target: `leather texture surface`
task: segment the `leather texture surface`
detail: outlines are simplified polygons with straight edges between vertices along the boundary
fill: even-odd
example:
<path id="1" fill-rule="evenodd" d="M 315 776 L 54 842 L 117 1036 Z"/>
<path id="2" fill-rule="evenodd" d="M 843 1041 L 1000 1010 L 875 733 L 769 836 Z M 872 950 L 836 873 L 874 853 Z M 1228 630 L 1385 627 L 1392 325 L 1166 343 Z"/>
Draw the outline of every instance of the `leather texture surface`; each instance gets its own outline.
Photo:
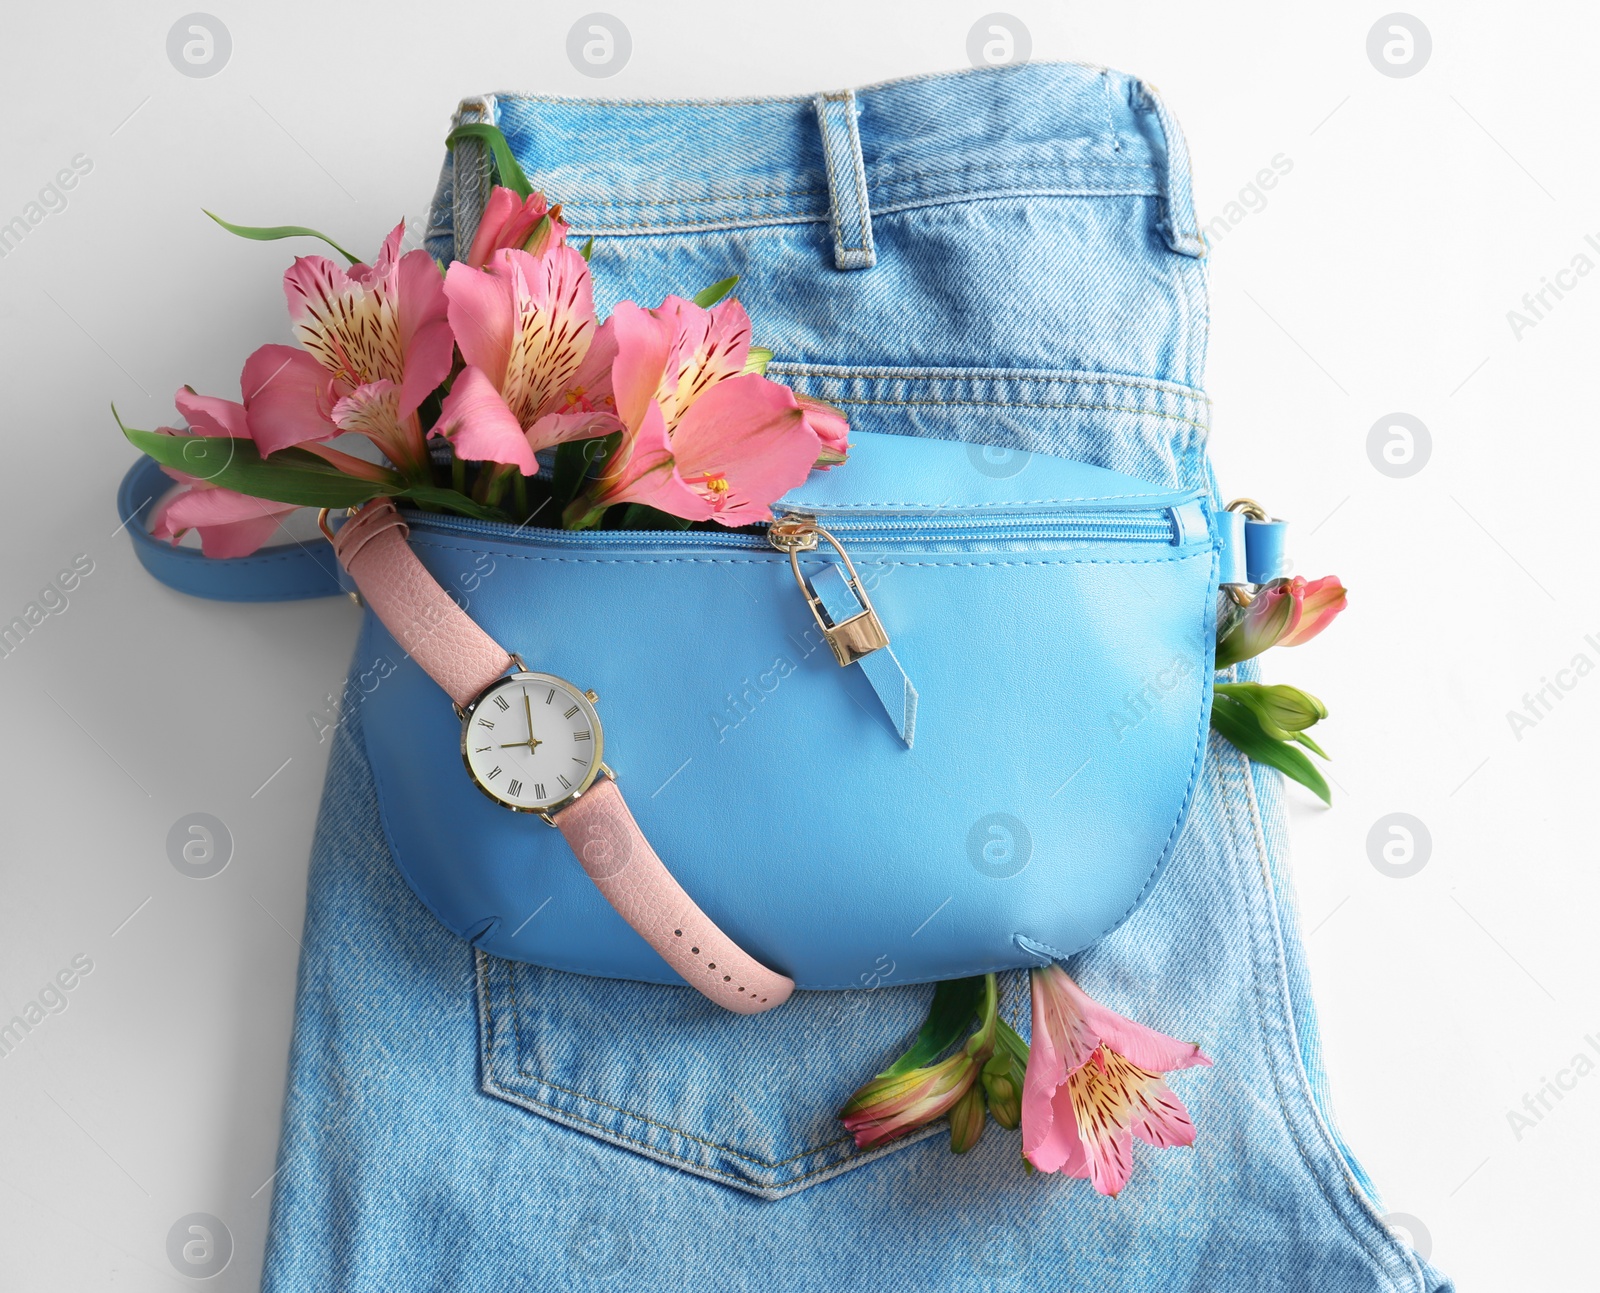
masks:
<path id="1" fill-rule="evenodd" d="M 337 532 L 333 546 L 341 562 L 355 580 L 369 608 L 393 628 L 400 646 L 457 704 L 465 706 L 511 666 L 510 654 L 468 616 L 415 556 L 407 542 L 408 527 L 390 499 L 379 499 L 367 504 Z"/>
<path id="2" fill-rule="evenodd" d="M 756 538 L 618 532 L 569 535 L 410 515 L 412 551 L 490 635 L 527 662 L 601 694 L 607 758 L 645 835 L 710 919 L 759 961 L 809 989 L 859 987 L 880 979 L 887 959 L 896 982 L 932 981 L 1063 957 L 1094 943 L 1138 907 L 1173 850 L 1199 773 L 1209 715 L 1218 551 L 1210 505 L 1198 491 L 1170 490 L 1069 460 L 1034 455 L 1023 472 L 1000 480 L 975 469 L 966 444 L 863 433 L 846 467 L 814 475 L 787 503 L 816 512 L 839 534 L 856 518 L 846 545 L 919 695 L 915 749 L 902 743 L 862 671 L 837 666 L 795 584 L 786 557 Z M 363 726 L 389 844 L 406 879 L 445 925 L 492 954 L 579 973 L 671 983 L 680 977 L 598 893 L 563 841 L 532 818 L 495 807 L 470 783 L 459 756 L 459 722 L 438 689 L 370 615 L 359 652 L 395 666 L 363 704 Z M 1168 541 L 1038 538 L 1040 518 L 1154 513 L 1171 517 Z M 1017 524 L 981 538 L 941 536 L 954 517 L 985 525 L 997 517 Z M 898 516 L 900 528 L 870 538 L 859 525 Z"/>
<path id="3" fill-rule="evenodd" d="M 678 885 L 642 833 L 613 781 L 603 778 L 554 818 L 580 865 L 614 909 L 690 985 L 721 1006 L 741 1014 L 757 1014 L 784 1004 L 794 989 L 793 981 L 764 967 L 731 942 Z"/>

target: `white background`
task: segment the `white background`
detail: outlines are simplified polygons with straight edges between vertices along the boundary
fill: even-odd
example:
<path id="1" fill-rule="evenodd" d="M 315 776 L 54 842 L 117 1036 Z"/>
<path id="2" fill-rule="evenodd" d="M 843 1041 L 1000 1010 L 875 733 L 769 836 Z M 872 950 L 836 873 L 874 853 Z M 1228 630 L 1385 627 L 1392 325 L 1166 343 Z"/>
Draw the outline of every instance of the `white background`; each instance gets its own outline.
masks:
<path id="1" fill-rule="evenodd" d="M 1585 278 L 1518 339 L 1506 313 L 1600 237 L 1593 61 L 1600 25 L 1590 6 L 1454 4 L 1421 10 L 1433 54 L 1416 76 L 1380 76 L 1365 51 L 1379 5 L 1021 4 L 1035 55 L 1113 65 L 1158 84 L 1189 136 L 1202 221 L 1211 221 L 1280 152 L 1293 170 L 1216 245 L 1210 386 L 1223 485 L 1297 521 L 1299 570 L 1338 573 L 1353 590 L 1349 614 L 1320 642 L 1271 660 L 1271 674 L 1325 697 L 1336 791 L 1331 812 L 1292 790 L 1299 894 L 1336 1102 L 1346 1131 L 1394 1210 L 1421 1219 L 1435 1260 L 1467 1289 L 1592 1289 L 1600 1076 L 1567 1069 L 1600 1026 L 1593 743 L 1600 677 L 1584 677 L 1519 741 L 1505 715 L 1581 652 L 1600 665 L 1595 575 L 1593 366 L 1600 274 Z M 199 214 L 204 205 L 247 223 L 305 222 L 367 251 L 400 216 L 423 217 L 455 100 L 490 88 L 624 97 L 806 92 L 961 66 L 982 5 L 811 0 L 802 5 L 613 2 L 633 38 L 631 63 L 612 79 L 587 79 L 567 62 L 566 33 L 584 7 L 530 3 L 333 5 L 296 0 L 218 7 L 234 49 L 215 77 L 180 76 L 164 47 L 182 7 L 13 5 L 0 43 L 1 223 L 82 153 L 93 169 L 0 263 L 6 462 L 0 621 L 11 619 L 80 552 L 95 570 L 0 668 L 0 1018 L 8 1018 L 81 952 L 95 967 L 0 1068 L 0 1285 L 7 1289 L 159 1289 L 186 1284 L 165 1256 L 168 1228 L 190 1211 L 223 1218 L 237 1250 L 213 1288 L 254 1288 L 264 1246 L 309 845 L 326 753 L 307 717 L 343 679 L 358 621 L 347 601 L 246 607 L 189 600 L 153 584 L 114 529 L 113 488 L 132 455 L 110 421 L 111 399 L 133 426 L 170 422 L 177 385 L 232 396 L 242 360 L 260 342 L 288 340 L 278 277 L 291 249 L 232 240 Z M 201 882 L 167 861 L 168 827 L 195 810 L 222 818 L 236 843 L 227 869 Z M 1384 875 L 1369 861 L 1368 830 L 1391 811 L 1419 817 L 1433 838 L 1426 866 L 1407 880 Z M 1396 410 L 1421 418 L 1433 440 L 1424 470 L 1393 480 L 1368 461 L 1368 429 Z M 1507 1115 L 1566 1069 L 1570 1092 L 1518 1130 Z"/>

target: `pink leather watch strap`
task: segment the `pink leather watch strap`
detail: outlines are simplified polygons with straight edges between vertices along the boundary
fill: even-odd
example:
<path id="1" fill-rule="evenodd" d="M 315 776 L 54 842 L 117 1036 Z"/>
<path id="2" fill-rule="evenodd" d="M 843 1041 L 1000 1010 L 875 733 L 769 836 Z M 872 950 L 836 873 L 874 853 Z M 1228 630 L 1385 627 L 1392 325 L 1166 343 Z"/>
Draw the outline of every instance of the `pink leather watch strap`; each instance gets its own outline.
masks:
<path id="1" fill-rule="evenodd" d="M 402 647 L 459 705 L 467 705 L 511 666 L 511 656 L 463 611 L 419 561 L 407 541 L 408 528 L 391 500 L 381 499 L 367 504 L 336 533 L 334 550 L 369 605 Z"/>
<path id="2" fill-rule="evenodd" d="M 603 778 L 553 818 L 582 866 L 613 907 L 688 983 L 720 1006 L 739 1013 L 754 1014 L 774 1008 L 787 1000 L 795 987 L 792 980 L 761 965 L 724 934 L 677 883 L 646 840 L 613 781 Z"/>
<path id="3" fill-rule="evenodd" d="M 762 966 L 726 936 L 677 883 L 641 832 L 613 780 L 605 776 L 553 817 L 585 871 L 616 910 L 690 985 L 721 1006 L 750 1015 L 780 1006 L 794 990 L 793 981 Z M 369 606 L 403 648 L 461 707 L 470 703 L 511 666 L 514 660 L 455 603 L 410 549 L 405 522 L 389 499 L 369 502 L 336 533 L 333 548 Z"/>

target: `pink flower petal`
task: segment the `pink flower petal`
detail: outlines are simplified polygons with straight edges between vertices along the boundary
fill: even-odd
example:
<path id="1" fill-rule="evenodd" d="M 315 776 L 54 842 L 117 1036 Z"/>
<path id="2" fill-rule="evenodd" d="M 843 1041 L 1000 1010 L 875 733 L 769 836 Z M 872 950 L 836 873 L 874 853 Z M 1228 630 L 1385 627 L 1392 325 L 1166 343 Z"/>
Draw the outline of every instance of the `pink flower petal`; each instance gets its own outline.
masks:
<path id="1" fill-rule="evenodd" d="M 1116 1196 L 1126 1184 L 1132 1169 L 1132 1139 L 1129 1127 L 1130 1104 L 1125 1080 L 1120 1070 L 1102 1060 L 1102 1050 L 1093 1061 L 1080 1067 L 1069 1080 L 1068 1087 L 1089 1169 L 1089 1178 L 1094 1188 L 1103 1195 Z"/>
<path id="2" fill-rule="evenodd" d="M 503 387 L 510 357 L 516 319 L 512 285 L 509 277 L 473 268 L 461 262 L 453 262 L 445 276 L 444 291 L 448 304 L 448 322 L 466 364 L 480 370 L 497 390 Z"/>
<path id="3" fill-rule="evenodd" d="M 1134 1135 L 1159 1149 L 1192 1145 L 1198 1133 L 1185 1106 L 1158 1074 L 1141 1072 L 1131 1088 L 1130 1128 Z"/>
<path id="4" fill-rule="evenodd" d="M 445 315 L 438 289 L 437 272 L 424 251 L 399 257 L 403 222 L 388 235 L 374 264 L 352 266 L 348 271 L 324 256 L 297 257 L 282 280 L 294 336 L 322 367 L 351 387 L 385 379 L 405 388 L 405 397 L 419 400 L 443 378 L 436 329 L 417 360 L 417 371 L 408 386 L 406 379 L 411 347 L 427 326 Z M 407 303 L 408 290 L 415 299 Z"/>
<path id="5" fill-rule="evenodd" d="M 1041 1084 L 1035 1084 L 1033 1110 L 1027 1110 L 1027 1081 L 1025 1077 L 1023 1132 L 1023 1154 L 1039 1171 L 1050 1173 L 1064 1171 L 1073 1176 L 1086 1175 L 1086 1161 L 1066 1082 L 1048 1090 Z"/>
<path id="6" fill-rule="evenodd" d="M 750 348 L 751 326 L 748 314 L 736 299 L 728 299 L 708 311 L 681 297 L 669 296 L 653 314 L 671 323 L 674 334 L 659 394 L 670 429 L 675 432 L 679 419 L 705 393 L 719 383 L 743 373 Z"/>
<path id="7" fill-rule="evenodd" d="M 296 510 L 296 506 L 251 497 L 223 488 L 197 485 L 178 493 L 161 505 L 151 525 L 152 535 L 175 542 L 189 529 L 199 530 L 203 552 L 207 557 L 220 558 L 246 556 L 260 548 L 276 532 L 280 518 Z"/>
<path id="8" fill-rule="evenodd" d="M 609 319 L 596 329 L 589 348 L 571 381 L 567 395 L 568 404 L 575 409 L 604 411 L 615 413 L 616 405 L 613 388 L 613 367 L 618 351 L 618 344 L 615 330 Z"/>
<path id="9" fill-rule="evenodd" d="M 438 267 L 426 251 L 416 249 L 400 259 L 397 268 L 399 306 L 396 321 L 403 358 L 399 412 L 403 418 L 414 412 L 421 402 L 447 378 L 454 362 L 454 339 L 448 323 L 444 281 Z"/>
<path id="10" fill-rule="evenodd" d="M 709 520 L 713 511 L 711 504 L 687 486 L 675 466 L 660 407 L 652 401 L 647 408 L 641 427 L 631 436 L 625 434 L 617 452 L 604 471 L 594 495 L 598 507 L 621 502 L 637 502 L 691 520 Z"/>
<path id="11" fill-rule="evenodd" d="M 285 345 L 264 345 L 248 358 L 240 375 L 249 431 L 263 455 L 304 441 L 329 439 L 338 433 L 330 418 L 335 397 L 334 383 L 328 372 L 307 352 Z"/>
<path id="12" fill-rule="evenodd" d="M 500 250 L 489 265 L 492 273 L 510 275 L 515 310 L 512 340 L 504 380 L 498 384 L 503 397 L 525 427 L 547 412 L 565 410 L 572 384 L 591 345 L 597 327 L 588 264 L 576 250 L 559 246 L 538 257 L 519 250 Z"/>
<path id="13" fill-rule="evenodd" d="M 1290 592 L 1300 607 L 1300 616 L 1276 643 L 1280 646 L 1294 646 L 1301 645 L 1318 635 L 1347 605 L 1347 593 L 1337 577 L 1329 576 L 1309 582 L 1298 576 L 1291 583 Z"/>
<path id="14" fill-rule="evenodd" d="M 1162 1072 L 1211 1063 L 1194 1043 L 1182 1042 L 1131 1020 L 1093 1000 L 1058 966 L 1051 966 L 1060 975 L 1055 987 L 1083 1018 L 1089 1035 L 1141 1068 Z"/>
<path id="15" fill-rule="evenodd" d="M 655 403 L 672 340 L 672 325 L 631 302 L 620 302 L 607 322 L 613 334 L 616 353 L 612 368 L 613 393 L 618 416 L 629 427 L 640 427 L 648 408 Z"/>
<path id="16" fill-rule="evenodd" d="M 849 449 L 849 424 L 844 414 L 832 405 L 803 394 L 797 394 L 796 398 L 806 417 L 807 423 L 817 435 L 821 444 L 821 454 L 817 465 L 825 469 L 844 461 Z"/>
<path id="17" fill-rule="evenodd" d="M 520 205 L 517 194 L 511 189 L 501 186 L 495 186 L 484 206 L 476 232 L 465 262 L 470 267 L 477 268 L 483 265 L 492 251 L 504 245 L 498 241 L 505 224 Z"/>
<path id="18" fill-rule="evenodd" d="M 479 368 L 468 366 L 458 375 L 442 406 L 440 416 L 432 431 L 451 440 L 458 457 L 469 460 L 514 464 L 527 476 L 538 471 L 534 452 L 518 421 L 488 377 Z"/>
<path id="19" fill-rule="evenodd" d="M 607 436 L 623 428 L 613 414 L 597 411 L 546 414 L 534 422 L 526 431 L 526 440 L 535 453 L 564 442 Z"/>
<path id="20" fill-rule="evenodd" d="M 713 519 L 730 527 L 772 519 L 771 503 L 805 480 L 818 455 L 819 442 L 789 389 L 752 373 L 721 380 L 694 401 L 671 434 L 671 446 L 681 477 L 714 505 Z"/>
<path id="21" fill-rule="evenodd" d="M 471 267 L 483 267 L 495 251 L 508 248 L 522 250 L 539 255 L 564 241 L 568 227 L 556 217 L 542 193 L 533 192 L 523 201 L 512 190 L 498 186 L 491 192 L 465 262 Z M 528 240 L 547 214 L 550 218 L 547 235 L 537 245 L 527 246 Z"/>
<path id="22" fill-rule="evenodd" d="M 249 438 L 246 410 L 243 404 L 225 399 L 199 395 L 186 385 L 175 393 L 174 401 L 178 411 L 185 417 L 194 435 L 239 438 Z"/>

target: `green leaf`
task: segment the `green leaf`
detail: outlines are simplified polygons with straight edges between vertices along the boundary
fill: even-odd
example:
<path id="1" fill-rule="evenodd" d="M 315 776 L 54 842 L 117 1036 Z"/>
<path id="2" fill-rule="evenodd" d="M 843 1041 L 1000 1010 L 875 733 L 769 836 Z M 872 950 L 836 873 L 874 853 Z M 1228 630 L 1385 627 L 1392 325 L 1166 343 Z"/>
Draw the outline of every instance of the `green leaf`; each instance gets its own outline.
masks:
<path id="1" fill-rule="evenodd" d="M 1001 1015 L 998 1019 L 996 1042 L 997 1049 L 1008 1052 L 1025 1067 L 1030 1054 L 1030 1047 Z"/>
<path id="2" fill-rule="evenodd" d="M 629 530 L 648 530 L 655 531 L 688 529 L 692 523 L 691 519 L 679 517 L 646 505 L 634 503 L 628 506 L 619 528 Z"/>
<path id="3" fill-rule="evenodd" d="M 465 123 L 451 131 L 446 140 L 447 147 L 451 148 L 462 139 L 475 139 L 487 144 L 492 156 L 498 183 L 525 198 L 532 193 L 533 189 L 503 134 L 497 127 L 487 123 Z"/>
<path id="4" fill-rule="evenodd" d="M 587 263 L 591 260 L 594 246 L 594 240 L 592 236 L 587 239 L 584 245 L 579 252 Z"/>
<path id="5" fill-rule="evenodd" d="M 892 1077 L 929 1064 L 960 1039 L 976 1015 L 985 995 L 986 979 L 980 976 L 942 982 L 937 985 L 927 1018 L 911 1047 L 878 1077 Z"/>
<path id="6" fill-rule="evenodd" d="M 226 437 L 175 436 L 123 427 L 124 434 L 134 446 L 163 465 L 246 495 L 297 505 L 332 508 L 357 506 L 375 497 L 404 492 L 403 479 L 391 472 L 386 480 L 369 480 L 347 475 L 315 455 L 297 448 L 287 448 L 265 459 L 251 441 Z"/>
<path id="7" fill-rule="evenodd" d="M 732 275 L 704 289 L 693 297 L 693 303 L 702 308 L 709 308 L 727 297 L 734 289 L 739 281 L 739 275 Z"/>
<path id="8" fill-rule="evenodd" d="M 1263 732 L 1255 715 L 1248 706 L 1226 695 L 1216 695 L 1213 699 L 1211 726 L 1223 737 L 1249 758 L 1277 769 L 1314 792 L 1326 803 L 1331 804 L 1331 794 L 1323 776 L 1295 744 L 1272 739 Z"/>
<path id="9" fill-rule="evenodd" d="M 768 348 L 752 345 L 749 350 L 744 370 L 746 374 L 752 373 L 764 376 L 768 367 L 774 356 L 774 352 Z"/>
<path id="10" fill-rule="evenodd" d="M 328 236 L 308 227 L 293 225 L 258 227 L 233 224 L 208 210 L 202 209 L 205 214 L 229 232 L 246 239 L 257 241 L 272 241 L 293 237 L 311 237 L 321 240 L 347 258 L 352 265 L 360 263 L 361 258 L 348 251 Z"/>
<path id="11" fill-rule="evenodd" d="M 504 511 L 478 503 L 463 493 L 451 488 L 432 485 L 410 485 L 392 491 L 391 497 L 407 499 L 417 503 L 428 504 L 457 514 L 484 520 L 505 522 L 508 518 Z"/>
<path id="12" fill-rule="evenodd" d="M 551 486 L 551 497 L 557 505 L 563 508 L 575 498 L 595 461 L 613 451 L 621 439 L 621 433 L 614 433 L 610 436 L 563 443 L 556 448 Z"/>
<path id="13" fill-rule="evenodd" d="M 1327 754 L 1314 739 L 1310 737 L 1308 733 L 1302 731 L 1291 734 L 1294 740 L 1312 751 L 1325 760 L 1331 758 Z"/>

